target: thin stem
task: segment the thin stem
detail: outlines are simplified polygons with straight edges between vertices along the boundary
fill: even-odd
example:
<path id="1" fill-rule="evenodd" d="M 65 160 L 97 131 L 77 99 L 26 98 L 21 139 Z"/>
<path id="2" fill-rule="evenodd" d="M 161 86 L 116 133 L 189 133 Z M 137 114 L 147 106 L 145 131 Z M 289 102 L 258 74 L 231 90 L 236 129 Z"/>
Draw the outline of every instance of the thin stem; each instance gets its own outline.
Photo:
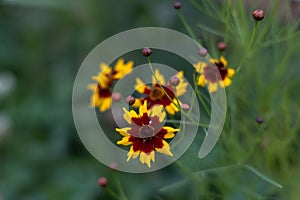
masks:
<path id="1" fill-rule="evenodd" d="M 247 47 L 245 52 L 240 62 L 236 71 L 238 72 L 243 64 L 247 56 L 252 45 L 256 34 L 258 23 L 258 21 L 255 21 L 254 29 L 253 30 L 251 35 L 250 40 Z"/>
<path id="2" fill-rule="evenodd" d="M 171 123 L 182 123 L 182 121 L 180 120 L 166 120 L 166 122 Z M 208 124 L 200 123 L 197 125 L 200 127 L 209 127 L 209 125 Z M 183 123 L 190 125 L 194 125 L 194 123 L 186 122 Z"/>
<path id="3" fill-rule="evenodd" d="M 181 21 L 191 37 L 196 41 L 197 41 L 197 38 L 195 34 L 191 28 L 188 24 L 184 17 L 180 11 L 178 11 L 178 14 Z M 201 46 L 197 44 L 199 47 L 200 48 Z"/>
<path id="4" fill-rule="evenodd" d="M 112 189 L 108 188 L 107 189 L 107 190 L 109 194 L 112 198 L 117 200 L 121 200 L 121 199 Z"/>
<path id="5" fill-rule="evenodd" d="M 179 140 L 175 143 L 173 144 L 172 148 L 173 148 L 178 144 L 179 144 L 182 139 L 183 139 L 186 127 L 187 122 L 186 124 L 185 119 L 185 118 L 184 115 L 182 120 L 183 122 L 182 134 L 180 136 Z M 176 121 L 178 120 L 174 120 L 172 121 Z M 177 121 L 180 122 L 181 124 L 181 121 Z M 169 121 L 168 119 L 167 121 Z"/>
<path id="6" fill-rule="evenodd" d="M 171 98 L 167 92 L 165 91 L 164 87 L 163 87 L 158 79 L 155 74 L 154 71 L 152 64 L 150 60 L 150 57 L 148 57 L 148 60 L 147 58 L 149 66 L 152 74 L 157 83 L 160 87 L 171 102 L 173 102 L 173 98 L 172 100 Z"/>
<path id="7" fill-rule="evenodd" d="M 113 176 L 116 183 L 116 185 L 120 194 L 120 199 L 123 200 L 128 200 L 128 198 L 127 198 L 122 186 L 120 181 L 119 178 L 118 178 L 116 173 L 113 173 Z"/>

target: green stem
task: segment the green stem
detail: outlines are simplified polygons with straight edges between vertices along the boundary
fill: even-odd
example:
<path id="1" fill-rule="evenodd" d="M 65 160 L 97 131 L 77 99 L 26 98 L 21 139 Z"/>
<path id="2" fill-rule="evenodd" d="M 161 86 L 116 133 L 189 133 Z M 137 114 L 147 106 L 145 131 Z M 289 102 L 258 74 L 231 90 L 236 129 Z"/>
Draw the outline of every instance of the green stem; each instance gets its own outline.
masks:
<path id="1" fill-rule="evenodd" d="M 182 121 L 180 120 L 166 120 L 166 122 L 171 123 L 182 123 Z M 197 125 L 200 127 L 209 127 L 209 125 L 208 124 L 200 123 Z M 194 125 L 194 123 L 186 122 L 183 123 L 190 125 Z"/>
<path id="2" fill-rule="evenodd" d="M 171 98 L 167 92 L 165 91 L 164 87 L 163 87 L 158 79 L 155 74 L 154 71 L 152 64 L 150 60 L 150 57 L 148 57 L 148 60 L 147 58 L 149 66 L 152 74 L 157 83 L 160 87 L 171 102 L 173 102 L 173 98 L 172 100 Z"/>
<path id="3" fill-rule="evenodd" d="M 184 17 L 180 11 L 178 11 L 178 14 L 181 21 L 191 37 L 196 41 L 197 41 L 197 38 L 191 27 L 190 27 Z M 197 43 L 197 44 L 199 47 L 200 48 L 202 47 Z"/>
<path id="4" fill-rule="evenodd" d="M 120 194 L 120 199 L 123 200 L 128 200 L 128 198 L 126 196 L 120 181 L 119 178 L 118 178 L 116 173 L 113 173 L 113 176 L 117 187 Z"/>
<path id="5" fill-rule="evenodd" d="M 121 199 L 112 189 L 108 188 L 107 189 L 107 190 L 109 194 L 112 198 L 117 200 L 121 200 Z"/>
<path id="6" fill-rule="evenodd" d="M 258 25 L 258 21 L 255 21 L 254 29 L 253 30 L 251 35 L 250 40 L 247 47 L 245 52 L 240 62 L 236 71 L 238 72 L 243 64 L 249 52 L 254 40 L 256 33 Z"/>

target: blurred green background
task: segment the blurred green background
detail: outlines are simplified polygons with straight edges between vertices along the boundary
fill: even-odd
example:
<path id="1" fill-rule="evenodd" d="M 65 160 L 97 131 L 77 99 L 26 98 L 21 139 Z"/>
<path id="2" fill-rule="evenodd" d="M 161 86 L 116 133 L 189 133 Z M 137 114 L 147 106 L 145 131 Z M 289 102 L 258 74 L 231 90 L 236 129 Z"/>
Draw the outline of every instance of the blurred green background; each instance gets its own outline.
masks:
<path id="1" fill-rule="evenodd" d="M 72 86 L 79 66 L 88 53 L 99 43 L 114 34 L 133 28 L 151 26 L 164 27 L 187 33 L 172 6 L 172 1 L 115 0 L 107 1 L 94 0 L 76 1 L 45 0 L 41 1 L 29 0 L 0 0 L 0 200 L 29 199 L 92 199 L 111 199 L 105 189 L 99 188 L 97 181 L 100 176 L 107 176 L 111 188 L 115 188 L 111 170 L 92 157 L 87 151 L 78 137 L 73 123 L 71 107 Z M 300 38 L 294 26 L 295 22 L 283 23 L 270 9 L 269 15 L 272 19 L 263 21 L 258 32 L 256 48 L 249 56 L 241 73 L 237 75 L 227 93 L 229 107 L 226 127 L 217 146 L 209 156 L 202 160 L 195 159 L 201 140 L 197 141 L 180 160 L 181 165 L 172 165 L 160 171 L 142 175 L 117 173 L 129 199 L 235 199 L 295 199 L 300 195 L 299 126 L 300 78 L 299 59 Z M 218 41 L 227 40 L 229 48 L 225 53 L 232 67 L 237 67 L 248 40 L 253 22 L 250 15 L 237 5 L 231 7 L 230 16 L 237 21 L 225 23 L 221 19 L 227 6 L 221 6 L 219 16 L 199 1 L 198 10 L 189 3 L 184 4 L 183 11 L 192 27 L 202 35 L 200 40 L 215 57 L 219 55 L 215 47 Z M 239 164 L 248 164 L 283 185 L 283 189 L 277 188 L 249 171 L 239 168 Z M 189 176 L 192 171 L 198 171 L 202 178 L 200 183 Z M 217 169 L 217 173 L 207 173 L 203 170 L 232 165 L 233 167 Z M 255 122 L 255 117 L 262 117 L 266 120 L 261 126 Z M 246 23 L 237 23 L 240 15 L 245 16 Z M 211 16 L 199 11 L 210 11 Z M 187 182 L 180 182 L 185 177 L 189 177 Z M 237 35 L 230 33 L 231 30 L 236 31 Z"/>

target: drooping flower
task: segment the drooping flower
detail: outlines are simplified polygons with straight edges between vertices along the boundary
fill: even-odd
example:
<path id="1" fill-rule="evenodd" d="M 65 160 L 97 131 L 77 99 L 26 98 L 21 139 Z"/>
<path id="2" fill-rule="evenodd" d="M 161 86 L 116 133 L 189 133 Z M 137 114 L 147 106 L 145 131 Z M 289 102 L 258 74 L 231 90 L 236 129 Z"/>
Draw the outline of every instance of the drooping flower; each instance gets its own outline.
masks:
<path id="1" fill-rule="evenodd" d="M 235 70 L 232 68 L 227 68 L 227 61 L 222 55 L 221 57 L 218 61 L 218 59 L 210 59 L 209 63 L 201 62 L 198 63 L 194 65 L 196 72 L 200 73 L 201 74 L 198 79 L 198 85 L 204 87 L 206 84 L 208 87 L 208 89 L 210 93 L 217 91 L 217 90 L 219 86 L 224 88 L 230 85 L 232 81 L 231 80 L 235 73 Z"/>
<path id="2" fill-rule="evenodd" d="M 114 69 L 113 69 L 105 63 L 101 63 L 99 67 L 100 67 L 100 71 L 96 76 L 92 76 L 93 81 L 94 80 L 98 82 L 97 83 L 88 85 L 88 89 L 93 91 L 90 101 L 90 106 L 93 107 L 98 107 L 101 112 L 103 112 L 110 108 L 111 104 L 112 94 L 110 90 L 111 86 L 112 86 L 114 81 L 120 79 L 126 75 L 131 72 L 133 65 L 133 61 L 130 61 L 126 63 L 125 64 L 124 59 L 120 58 L 116 63 Z"/>
<path id="3" fill-rule="evenodd" d="M 136 159 L 139 155 L 140 162 L 143 164 L 147 164 L 148 167 L 151 167 L 151 161 L 154 162 L 155 160 L 155 151 L 169 156 L 173 156 L 168 143 L 165 139 L 172 139 L 175 135 L 174 133 L 180 130 L 167 126 L 162 126 L 166 116 L 162 105 L 156 105 L 149 109 L 147 107 L 147 101 L 145 100 L 143 104 L 139 108 L 139 112 L 138 114 L 133 110 L 128 111 L 123 107 L 124 113 L 123 118 L 129 123 L 130 127 L 120 128 L 116 128 L 116 131 L 120 133 L 123 137 L 122 140 L 118 141 L 117 144 L 131 147 L 127 155 L 127 160 L 128 162 L 131 158 Z"/>
<path id="4" fill-rule="evenodd" d="M 135 104 L 133 106 L 137 107 L 141 105 L 146 101 L 148 102 L 148 108 L 150 108 L 154 105 L 158 104 L 159 105 L 163 105 L 168 113 L 173 115 L 179 111 L 179 107 L 178 102 L 180 103 L 177 98 L 185 93 L 188 84 L 184 81 L 183 71 L 178 72 L 175 76 L 179 79 L 179 83 L 177 86 L 173 86 L 169 83 L 170 82 L 166 83 L 164 76 L 160 73 L 158 69 L 156 69 L 152 78 L 152 86 L 146 84 L 139 78 L 136 79 L 135 90 L 144 96 L 141 98 L 136 98 Z"/>

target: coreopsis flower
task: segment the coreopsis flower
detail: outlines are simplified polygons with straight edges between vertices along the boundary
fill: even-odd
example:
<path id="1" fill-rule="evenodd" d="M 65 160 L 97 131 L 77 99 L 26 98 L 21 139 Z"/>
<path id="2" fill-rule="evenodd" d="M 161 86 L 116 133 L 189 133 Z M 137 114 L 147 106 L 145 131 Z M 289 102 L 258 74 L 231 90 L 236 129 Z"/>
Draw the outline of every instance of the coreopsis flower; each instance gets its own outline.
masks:
<path id="1" fill-rule="evenodd" d="M 124 137 L 116 143 L 119 145 L 130 146 L 130 149 L 127 155 L 127 160 L 128 162 L 131 158 L 136 159 L 139 155 L 139 159 L 142 164 L 145 164 L 149 167 L 151 167 L 151 161 L 154 162 L 155 160 L 155 151 L 169 156 L 173 156 L 168 143 L 165 139 L 172 139 L 175 135 L 174 133 L 180 130 L 167 126 L 163 126 L 166 115 L 162 105 L 156 105 L 148 109 L 147 106 L 147 101 L 145 100 L 143 104 L 139 107 L 139 111 L 138 115 L 133 109 L 129 111 L 123 108 L 124 112 L 123 118 L 129 123 L 130 127 L 120 128 L 116 128 L 116 131 L 120 133 Z"/>
<path id="2" fill-rule="evenodd" d="M 170 82 L 166 83 L 164 76 L 160 73 L 158 69 L 156 69 L 152 78 L 152 86 L 146 84 L 139 78 L 136 79 L 135 90 L 144 96 L 141 98 L 137 98 L 133 106 L 137 107 L 141 105 L 146 101 L 148 102 L 148 108 L 150 108 L 154 105 L 158 104 L 159 105 L 163 105 L 168 113 L 173 115 L 179 111 L 179 107 L 178 103 L 180 103 L 177 98 L 185 93 L 188 84 L 184 81 L 183 71 L 178 72 L 174 77 L 178 78 L 179 82 L 177 86 L 170 84 Z"/>
<path id="3" fill-rule="evenodd" d="M 206 84 L 208 87 L 208 89 L 210 93 L 217 91 L 217 90 L 219 86 L 224 88 L 230 85 L 232 81 L 231 80 L 235 73 L 235 70 L 232 68 L 227 68 L 227 63 L 226 59 L 222 56 L 219 60 L 217 59 L 210 59 L 209 62 L 210 63 L 200 62 L 194 65 L 196 72 L 200 73 L 201 74 L 198 79 L 198 85 L 204 87 Z"/>
<path id="4" fill-rule="evenodd" d="M 88 85 L 88 89 L 93 91 L 90 101 L 90 106 L 93 107 L 98 107 L 101 112 L 103 112 L 110 108 L 111 104 L 112 96 L 111 90 L 110 89 L 113 84 L 114 81 L 120 79 L 126 75 L 131 72 L 133 65 L 133 61 L 130 61 L 126 63 L 125 64 L 124 59 L 120 58 L 116 63 L 113 69 L 105 63 L 101 63 L 99 67 L 100 67 L 100 71 L 96 76 L 92 76 L 93 81 L 94 80 L 98 82 L 97 83 Z"/>

